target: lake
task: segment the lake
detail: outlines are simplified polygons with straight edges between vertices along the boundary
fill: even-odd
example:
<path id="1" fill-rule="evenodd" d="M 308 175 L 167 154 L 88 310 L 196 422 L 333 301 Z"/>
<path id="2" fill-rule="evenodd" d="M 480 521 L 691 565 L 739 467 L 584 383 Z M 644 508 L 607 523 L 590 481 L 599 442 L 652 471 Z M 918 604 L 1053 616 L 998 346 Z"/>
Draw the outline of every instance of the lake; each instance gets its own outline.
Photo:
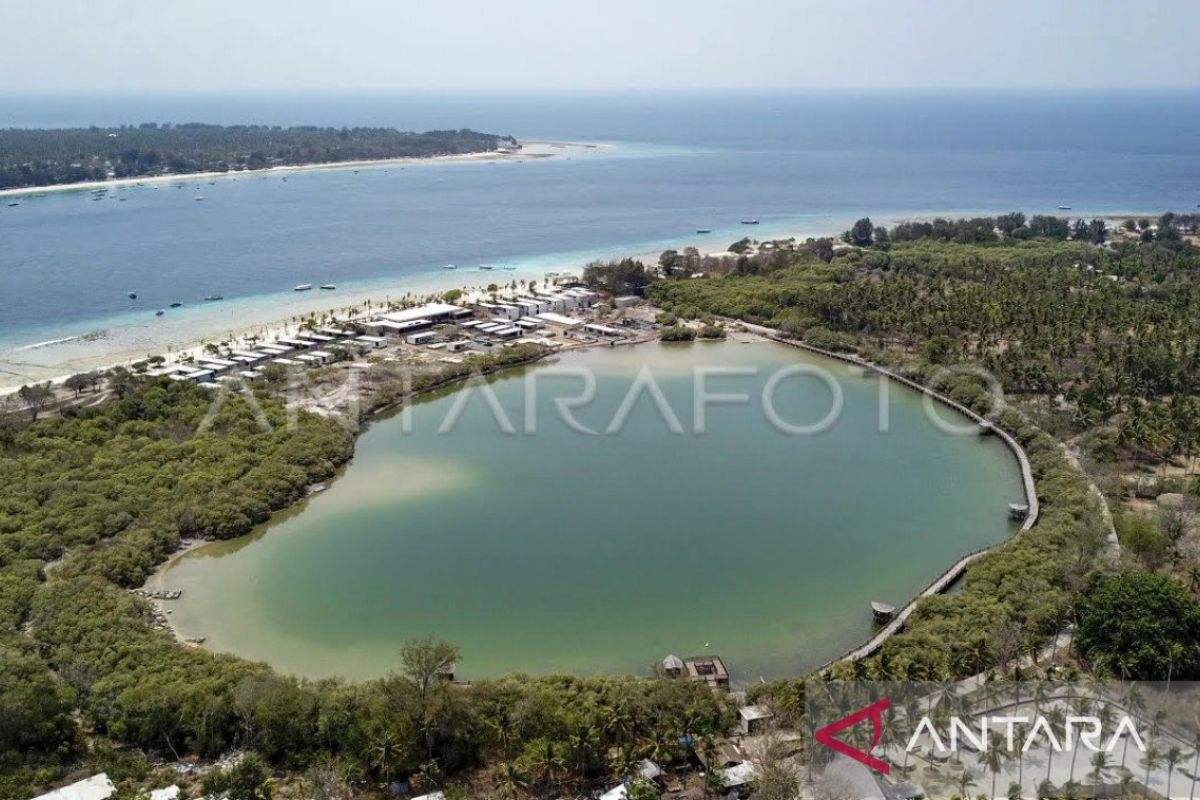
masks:
<path id="1" fill-rule="evenodd" d="M 182 599 L 167 604 L 182 635 L 207 637 L 206 647 L 267 661 L 283 670 L 308 675 L 376 676 L 394 666 L 403 640 L 430 634 L 457 643 L 464 651 L 459 675 L 470 678 L 511 672 L 644 672 L 666 655 L 720 654 L 741 682 L 792 674 L 815 667 L 866 639 L 873 629 L 868 603 L 876 598 L 899 606 L 962 555 L 1012 535 L 1005 505 L 1023 498 L 1016 461 L 997 439 L 945 433 L 927 418 L 922 397 L 892 385 L 886 397 L 887 431 L 880 432 L 880 379 L 852 374 L 850 367 L 771 342 L 656 344 L 564 354 L 551 364 L 507 373 L 486 384 L 515 432 L 505 433 L 480 387 L 430 398 L 403 415 L 377 421 L 360 437 L 354 461 L 329 488 L 245 539 L 208 545 L 175 560 L 153 585 L 183 589 Z M 769 420 L 760 399 L 766 391 L 777 416 L 792 426 L 814 424 L 830 412 L 836 393 L 817 376 L 779 372 L 797 365 L 819 366 L 835 379 L 844 403 L 836 422 L 820 435 L 788 435 Z M 697 433 L 693 395 L 697 367 L 754 371 L 707 378 L 709 394 L 746 394 L 749 402 L 708 405 L 702 433 Z M 574 410 L 574 428 L 556 413 L 554 399 L 580 395 L 581 369 L 596 377 L 595 399 Z M 650 376 L 672 413 L 665 415 L 650 393 L 629 394 Z"/>

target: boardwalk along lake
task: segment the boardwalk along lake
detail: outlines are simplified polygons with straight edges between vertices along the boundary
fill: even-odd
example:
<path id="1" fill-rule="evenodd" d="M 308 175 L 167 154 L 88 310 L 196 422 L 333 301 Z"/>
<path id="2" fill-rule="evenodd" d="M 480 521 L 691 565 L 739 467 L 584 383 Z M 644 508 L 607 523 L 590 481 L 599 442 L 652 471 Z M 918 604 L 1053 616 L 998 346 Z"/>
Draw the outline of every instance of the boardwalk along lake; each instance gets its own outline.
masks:
<path id="1" fill-rule="evenodd" d="M 850 368 L 772 342 L 657 344 L 565 354 L 549 364 L 506 373 L 487 383 L 516 433 L 505 433 L 481 388 L 435 396 L 371 426 L 359 439 L 353 464 L 327 489 L 248 537 L 204 546 L 174 561 L 154 583 L 184 590 L 171 615 L 182 636 L 206 636 L 206 647 L 269 662 L 283 670 L 313 676 L 368 677 L 392 669 L 404 639 L 431 634 L 461 645 L 463 677 L 493 676 L 510 671 L 645 671 L 665 654 L 722 654 L 742 682 L 790 674 L 818 665 L 866 639 L 872 631 L 870 600 L 902 604 L 960 556 L 1013 534 L 1005 506 L 1023 497 L 1015 458 L 995 438 L 945 433 L 930 420 L 922 397 L 892 384 L 885 398 L 889 430 L 880 432 L 880 380 L 853 374 Z M 819 365 L 837 380 L 845 405 L 836 422 L 822 435 L 787 435 L 770 421 L 760 402 L 765 389 L 780 417 L 793 426 L 817 423 L 836 402 L 828 383 L 805 373 L 771 378 L 797 364 Z M 708 405 L 703 433 L 697 433 L 694 406 L 695 369 L 713 367 L 756 372 L 707 378 L 708 393 L 749 395 L 749 403 Z M 582 368 L 596 376 L 595 399 L 573 411 L 576 420 L 600 435 L 581 434 L 560 418 L 553 399 L 579 396 L 583 379 L 558 373 Z M 618 432 L 607 433 L 641 374 L 651 376 L 685 432 L 673 432 L 650 392 L 640 392 Z M 534 385 L 536 432 L 526 432 L 529 378 Z"/>

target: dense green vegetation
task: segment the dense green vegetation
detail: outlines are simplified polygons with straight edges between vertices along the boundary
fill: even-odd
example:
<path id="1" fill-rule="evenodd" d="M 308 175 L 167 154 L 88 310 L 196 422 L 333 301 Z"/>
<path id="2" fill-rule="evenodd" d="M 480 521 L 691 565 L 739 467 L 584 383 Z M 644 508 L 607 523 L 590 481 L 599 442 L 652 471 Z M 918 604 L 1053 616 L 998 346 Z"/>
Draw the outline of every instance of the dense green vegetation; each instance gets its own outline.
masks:
<path id="1" fill-rule="evenodd" d="M 558 796 L 626 777 L 639 757 L 668 763 L 684 756 L 680 736 L 707 750 L 732 724 L 728 700 L 696 684 L 654 679 L 511 676 L 462 689 L 440 680 L 440 669 L 460 656 L 450 645 L 426 640 L 405 646 L 392 676 L 359 684 L 280 677 L 267 666 L 179 645 L 154 625 L 150 606 L 129 591 L 185 537 L 236 537 L 301 496 L 307 484 L 326 479 L 351 454 L 351 437 L 336 421 L 302 413 L 292 423 L 270 384 L 252 402 L 234 396 L 209 418 L 208 396 L 186 383 L 147 382 L 120 371 L 106 379 L 119 400 L 37 421 L 28 413 L 0 424 L 0 797 L 25 797 L 77 765 L 104 769 L 127 785 L 147 779 L 151 761 L 252 749 L 258 757 L 206 776 L 205 790 L 265 798 L 267 773 L 278 768 L 302 776 L 313 796 L 338 796 L 327 787 L 372 786 L 403 778 L 455 788 L 474 775 L 507 796 Z M 904 630 L 867 661 L 833 667 L 831 676 L 941 679 L 1006 665 L 1049 644 L 1055 634 L 1075 622 L 1078 652 L 1095 671 L 1150 678 L 1196 673 L 1197 580 L 1192 586 L 1136 567 L 1184 571 L 1187 522 L 1167 514 L 1157 523 L 1116 515 L 1128 562 L 1115 574 L 1104 544 L 1107 528 L 1083 472 L 1071 465 L 1055 436 L 1072 440 L 1095 470 L 1148 467 L 1160 485 L 1195 494 L 1200 379 L 1200 258 L 1184 218 L 1131 222 L 1116 242 L 1094 225 L 1008 215 L 994 220 L 918 222 L 883 232 L 864 220 L 839 244 L 826 240 L 743 248 L 743 254 L 720 262 L 691 252 L 666 254 L 672 276 L 656 280 L 638 261 L 588 265 L 586 281 L 615 293 L 646 293 L 663 308 L 664 336 L 720 336 L 716 315 L 766 324 L 822 348 L 851 351 L 892 366 L 998 421 L 1024 445 L 1035 473 L 1041 504 L 1039 523 L 972 564 L 958 592 L 922 601 Z M 468 377 L 537 360 L 542 350 L 521 346 L 428 373 L 378 381 L 371 410 Z M 797 679 L 753 688 L 788 718 L 802 708 L 805 684 Z M 997 410 L 988 381 L 974 372 L 944 372 L 955 364 L 982 367 L 999 378 L 1010 404 Z M 1115 501 L 1129 490 L 1116 481 L 1105 489 Z"/>
<path id="2" fill-rule="evenodd" d="M 387 128 L 334 128 L 243 125 L 225 126 L 194 123 L 174 125 L 147 123 L 115 128 L 30 129 L 0 129 L 0 189 L 30 187 L 114 178 L 263 169 L 270 166 L 332 163 L 345 161 L 432 156 L 491 151 L 503 144 L 516 144 L 511 138 L 465 130 L 416 133 Z"/>
<path id="3" fill-rule="evenodd" d="M 981 413 L 989 413 L 1018 438 L 1031 458 L 1042 506 L 1040 523 L 972 564 L 958 593 L 923 600 L 904 630 L 865 663 L 837 666 L 835 674 L 931 679 L 970 674 L 1047 646 L 1052 635 L 1091 607 L 1080 603 L 1094 571 L 1104 568 L 1104 524 L 1082 472 L 1071 466 L 1051 433 L 1079 438 L 1092 465 L 1185 463 L 1185 477 L 1177 488 L 1197 492 L 1192 473 L 1200 434 L 1200 250 L 1185 240 L 1196 220 L 1167 214 L 1155 223 L 1130 221 L 1122 230 L 1140 232 L 1100 247 L 1110 233 L 1100 220 L 1072 226 L 1067 220 L 1013 214 L 1006 217 L 905 224 L 886 231 L 863 219 L 842 237 L 849 246 L 818 240 L 800 244 L 778 243 L 708 267 L 715 276 L 700 280 L 660 280 L 651 286 L 650 297 L 674 318 L 691 319 L 716 314 L 767 325 L 824 349 L 851 351 L 902 370 Z M 999 380 L 1011 405 L 997 413 L 986 380 L 972 373 L 945 373 L 953 364 L 981 367 Z M 773 688 L 776 700 L 795 703 L 796 688 L 787 681 Z M 1140 675 L 1165 677 L 1165 662 L 1158 659 Z M 1126 490 L 1113 480 L 1113 500 Z"/>
<path id="4" fill-rule="evenodd" d="M 1124 679 L 1175 678 L 1194 679 L 1200 671 L 1200 652 L 1195 644 L 1200 640 L 1200 605 L 1177 580 L 1165 575 L 1142 572 L 1126 572 L 1121 574 L 1097 576 L 1082 601 L 1078 629 L 1078 649 L 1093 663 L 1103 665 Z"/>
<path id="5" fill-rule="evenodd" d="M 290 421 L 272 386 L 257 390 L 253 401 L 232 395 L 212 413 L 209 394 L 185 382 L 141 381 L 119 372 L 112 379 L 128 382 L 123 400 L 35 421 L 23 414 L 0 429 L 0 798 L 25 798 L 75 767 L 104 770 L 125 787 L 151 781 L 153 763 L 193 756 L 216 758 L 235 749 L 250 749 L 260 756 L 205 776 L 202 789 L 248 798 L 268 797 L 267 774 L 282 768 L 337 797 L 351 784 L 370 786 L 411 777 L 445 786 L 485 766 L 498 770 L 493 781 L 547 795 L 628 775 L 638 759 L 650 755 L 664 762 L 682 756 L 681 735 L 709 744 L 733 724 L 728 703 L 699 684 L 630 678 L 512 677 L 459 688 L 442 681 L 439 668 L 460 658 L 454 647 L 433 641 L 414 642 L 399 653 L 395 675 L 361 684 L 302 680 L 276 674 L 267 666 L 180 645 L 156 626 L 149 604 L 129 591 L 185 537 L 221 538 L 239 535 L 301 496 L 307 485 L 328 478 L 351 454 L 352 438 L 338 421 L 300 412 Z M 469 377 L 536 360 L 544 350 L 522 345 L 403 379 L 384 374 L 365 413 Z M 180 781 L 173 769 L 157 779 L 160 784 Z"/>

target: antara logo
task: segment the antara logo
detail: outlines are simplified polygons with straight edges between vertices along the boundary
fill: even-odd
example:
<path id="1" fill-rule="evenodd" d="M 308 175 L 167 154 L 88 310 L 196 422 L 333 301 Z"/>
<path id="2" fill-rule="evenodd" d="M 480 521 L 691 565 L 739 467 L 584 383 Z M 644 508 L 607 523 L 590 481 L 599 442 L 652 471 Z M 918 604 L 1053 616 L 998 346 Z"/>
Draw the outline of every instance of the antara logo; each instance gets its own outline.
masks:
<path id="1" fill-rule="evenodd" d="M 869 750 L 874 749 L 880 740 L 883 730 L 883 715 L 890 707 L 890 698 L 885 698 L 833 723 L 816 730 L 814 734 L 816 741 L 885 775 L 889 774 L 890 766 L 887 762 L 873 756 L 868 752 L 862 751 L 837 738 L 836 734 L 853 726 L 866 719 L 871 721 L 873 732 Z"/>

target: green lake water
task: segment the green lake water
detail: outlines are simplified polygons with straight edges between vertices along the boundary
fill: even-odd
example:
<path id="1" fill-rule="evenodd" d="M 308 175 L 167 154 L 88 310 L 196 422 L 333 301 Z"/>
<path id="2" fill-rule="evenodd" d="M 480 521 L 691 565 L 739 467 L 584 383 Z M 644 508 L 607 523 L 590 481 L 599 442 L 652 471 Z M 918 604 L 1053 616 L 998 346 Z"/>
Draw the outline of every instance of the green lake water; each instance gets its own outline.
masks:
<path id="1" fill-rule="evenodd" d="M 269 662 L 282 670 L 312 676 L 374 677 L 393 667 L 404 639 L 432 634 L 460 645 L 462 678 L 517 672 L 646 671 L 666 654 L 720 653 L 740 682 L 782 676 L 813 667 L 865 640 L 873 630 L 868 603 L 876 599 L 900 605 L 963 554 L 1012 535 L 1005 504 L 1022 499 L 1017 462 L 995 438 L 943 433 L 927 419 L 922 397 L 893 385 L 888 398 L 889 431 L 879 432 L 880 381 L 779 344 L 730 342 L 639 346 L 564 355 L 549 365 L 508 373 L 487 384 L 518 432 L 501 431 L 480 390 L 473 390 L 452 432 L 436 431 L 462 395 L 454 392 L 415 405 L 408 431 L 401 415 L 374 423 L 358 441 L 355 460 L 328 489 L 246 538 L 205 546 L 175 561 L 155 582 L 184 592 L 169 608 L 184 636 L 206 636 L 206 647 Z M 817 364 L 837 378 L 846 404 L 838 422 L 820 436 L 785 436 L 765 418 L 759 399 L 770 374 L 794 364 Z M 571 430 L 554 412 L 553 398 L 578 395 L 580 379 L 549 374 L 557 367 L 588 368 L 597 378 L 596 400 L 574 412 L 579 422 L 604 432 L 645 366 L 686 432 L 673 434 L 648 395 L 642 394 L 619 433 L 590 436 Z M 796 375 L 780 382 L 773 397 L 780 416 L 795 425 L 817 422 L 831 406 L 831 389 L 815 378 Z M 693 374 L 699 366 L 753 367 L 758 375 L 709 378 L 709 392 L 750 394 L 750 404 L 709 406 L 706 433 L 694 434 Z M 537 433 L 525 434 L 527 378 L 537 374 Z"/>

